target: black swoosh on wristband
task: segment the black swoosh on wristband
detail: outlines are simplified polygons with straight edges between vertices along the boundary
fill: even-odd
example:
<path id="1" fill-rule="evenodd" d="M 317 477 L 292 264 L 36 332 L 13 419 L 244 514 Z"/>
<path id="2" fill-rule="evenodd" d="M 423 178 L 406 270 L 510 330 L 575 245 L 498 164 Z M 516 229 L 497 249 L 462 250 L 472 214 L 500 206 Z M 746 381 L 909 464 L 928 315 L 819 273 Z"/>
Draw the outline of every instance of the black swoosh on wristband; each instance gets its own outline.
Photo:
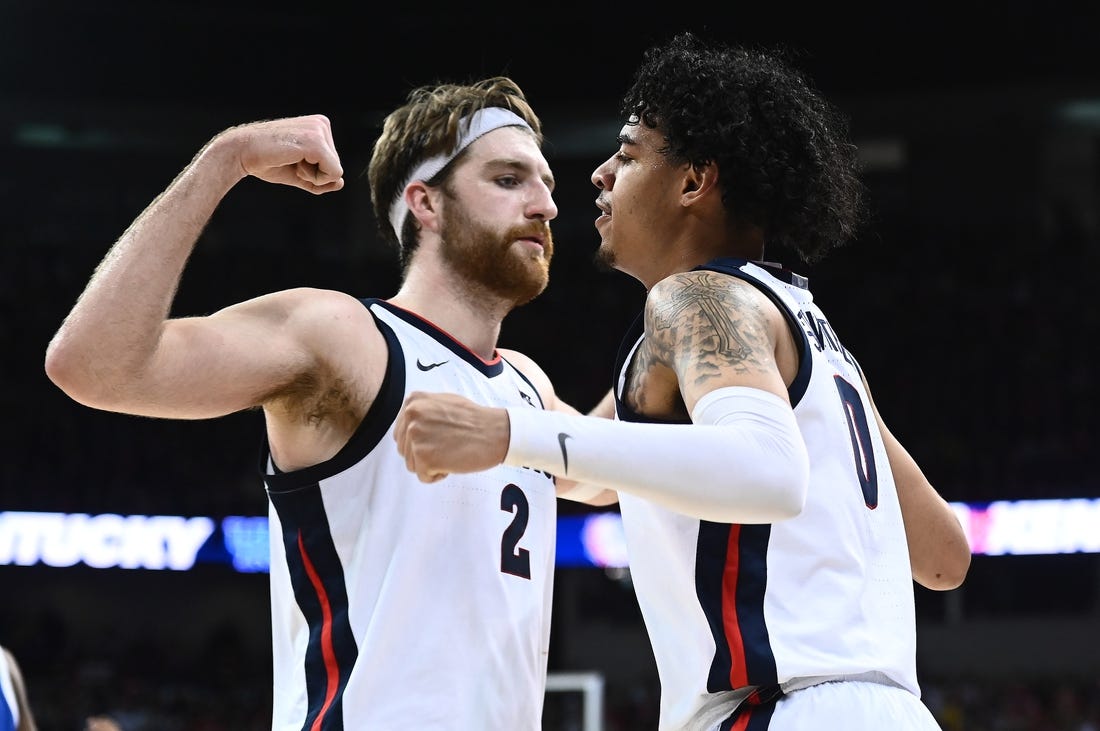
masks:
<path id="1" fill-rule="evenodd" d="M 568 469 L 568 457 L 565 443 L 567 439 L 574 437 L 566 433 L 559 433 L 557 435 L 563 458 L 564 471 L 567 475 Z"/>

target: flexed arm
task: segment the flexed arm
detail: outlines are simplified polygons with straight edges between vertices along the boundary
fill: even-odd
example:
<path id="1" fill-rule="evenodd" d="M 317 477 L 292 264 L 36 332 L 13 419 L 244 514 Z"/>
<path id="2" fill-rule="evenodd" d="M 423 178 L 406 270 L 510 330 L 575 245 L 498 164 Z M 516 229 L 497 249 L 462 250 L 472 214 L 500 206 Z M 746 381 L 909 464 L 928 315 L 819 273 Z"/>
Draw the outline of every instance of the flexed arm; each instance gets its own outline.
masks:
<path id="1" fill-rule="evenodd" d="M 302 366 L 289 361 L 309 358 L 300 345 L 264 341 L 256 325 L 279 325 L 297 317 L 294 296 L 270 296 L 229 308 L 209 318 L 168 320 L 169 311 L 187 259 L 216 207 L 232 187 L 249 175 L 274 183 L 291 185 L 316 194 L 339 190 L 343 185 L 342 168 L 333 143 L 329 122 L 321 115 L 253 123 L 231 128 L 215 136 L 163 192 L 134 221 L 109 251 L 48 347 L 45 367 L 50 378 L 76 401 L 99 408 L 146 415 L 194 418 L 214 416 L 248 407 Z M 279 346 L 290 346 L 286 356 L 270 358 Z M 273 327 L 262 329 L 278 334 L 288 329 Z"/>

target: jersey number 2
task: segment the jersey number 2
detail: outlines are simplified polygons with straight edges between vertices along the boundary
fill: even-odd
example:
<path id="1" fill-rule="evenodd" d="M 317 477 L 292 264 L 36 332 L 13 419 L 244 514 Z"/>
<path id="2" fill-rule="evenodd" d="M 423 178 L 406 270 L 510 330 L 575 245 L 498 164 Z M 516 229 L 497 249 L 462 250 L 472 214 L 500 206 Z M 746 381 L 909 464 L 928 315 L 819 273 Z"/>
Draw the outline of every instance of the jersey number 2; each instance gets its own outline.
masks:
<path id="1" fill-rule="evenodd" d="M 503 490 L 501 496 L 501 510 L 514 514 L 512 521 L 503 533 L 501 544 L 501 571 L 527 579 L 531 579 L 531 572 L 529 550 L 517 547 L 525 532 L 529 518 L 529 505 L 525 494 L 520 487 L 514 484 L 507 484 Z"/>
<path id="2" fill-rule="evenodd" d="M 866 506 L 870 509 L 876 508 L 878 499 L 877 472 L 870 429 L 865 408 L 857 390 L 851 383 L 839 376 L 833 376 L 840 395 L 850 433 L 855 463 L 855 470 L 861 486 Z"/>

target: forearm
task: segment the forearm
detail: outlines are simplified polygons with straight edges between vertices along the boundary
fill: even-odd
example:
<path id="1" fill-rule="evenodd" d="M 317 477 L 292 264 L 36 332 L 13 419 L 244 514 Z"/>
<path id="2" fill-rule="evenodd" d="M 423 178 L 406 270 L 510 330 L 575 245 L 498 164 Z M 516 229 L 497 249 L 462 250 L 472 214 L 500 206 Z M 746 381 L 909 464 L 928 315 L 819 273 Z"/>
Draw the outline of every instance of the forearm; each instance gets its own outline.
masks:
<path id="1" fill-rule="evenodd" d="M 589 483 L 584 483 L 558 477 L 556 481 L 556 494 L 558 498 L 589 505 L 602 507 L 618 503 L 618 495 L 616 491 L 602 486 Z"/>
<path id="2" fill-rule="evenodd" d="M 591 416 L 613 419 L 615 416 L 615 400 L 613 391 L 609 390 L 593 408 L 587 413 Z"/>
<path id="3" fill-rule="evenodd" d="M 808 455 L 789 406 L 776 397 L 756 389 L 732 388 L 713 392 L 714 398 L 701 400 L 693 413 L 693 425 L 623 423 L 599 418 L 523 409 L 508 409 L 511 430 L 505 463 L 543 470 L 564 478 L 642 497 L 675 511 L 720 523 L 768 523 L 792 517 L 802 511 L 808 483 Z"/>
<path id="4" fill-rule="evenodd" d="M 934 488 L 914 459 L 888 428 L 872 401 L 875 416 L 884 444 L 897 492 L 905 529 L 913 579 L 924 587 L 935 590 L 949 590 L 958 587 L 964 580 L 971 562 L 971 551 L 965 532 L 950 506 Z"/>
<path id="5" fill-rule="evenodd" d="M 136 377 L 154 354 L 188 257 L 209 219 L 226 192 L 243 177 L 238 163 L 235 168 L 230 156 L 216 143 L 207 146 L 129 226 L 98 266 L 85 289 L 49 345 L 47 353 L 47 369 L 53 379 L 70 388 L 86 392 L 109 391 Z"/>
<path id="6" fill-rule="evenodd" d="M 963 582 L 970 566 L 971 550 L 961 524 L 950 506 L 927 480 L 916 464 L 899 443 L 887 448 L 895 478 L 906 534 L 914 580 L 926 588 L 937 590 L 948 590 L 956 588 Z"/>
<path id="7" fill-rule="evenodd" d="M 618 502 L 618 495 L 616 491 L 601 486 L 558 477 L 556 481 L 557 489 L 557 494 L 559 498 L 594 506 L 605 506 L 612 505 Z M 589 416 L 613 419 L 615 415 L 615 404 L 613 392 L 609 390 L 596 405 L 588 412 Z M 580 413 L 573 409 L 565 413 Z"/>
<path id="8" fill-rule="evenodd" d="M 958 519 L 947 503 L 934 490 L 920 499 L 922 503 L 921 507 L 907 506 L 904 496 L 902 508 L 911 560 L 911 566 L 914 580 L 926 588 L 934 590 L 953 590 L 962 584 L 969 569 L 971 558 L 971 550 Z"/>
<path id="9" fill-rule="evenodd" d="M 894 481 L 902 514 L 913 577 L 916 582 L 927 588 L 935 590 L 947 590 L 957 588 L 964 580 L 971 562 L 971 551 L 965 532 L 950 506 L 934 488 L 914 459 L 886 425 L 873 399 L 871 406 L 883 440 Z M 864 379 L 864 385 L 869 395 L 871 390 Z"/>

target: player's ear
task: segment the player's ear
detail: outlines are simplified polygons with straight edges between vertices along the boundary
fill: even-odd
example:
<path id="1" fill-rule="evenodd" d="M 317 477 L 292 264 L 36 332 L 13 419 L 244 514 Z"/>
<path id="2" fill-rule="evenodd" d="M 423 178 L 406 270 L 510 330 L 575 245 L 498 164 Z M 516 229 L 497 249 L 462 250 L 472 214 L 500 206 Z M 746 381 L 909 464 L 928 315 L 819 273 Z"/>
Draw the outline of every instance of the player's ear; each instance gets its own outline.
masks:
<path id="1" fill-rule="evenodd" d="M 442 198 L 437 189 L 429 187 L 421 181 L 414 181 L 406 187 L 404 194 L 405 201 L 410 213 L 419 221 L 421 228 L 438 233 L 441 228 L 439 211 Z"/>
<path id="2" fill-rule="evenodd" d="M 686 164 L 683 171 L 681 190 L 681 202 L 685 205 L 690 205 L 700 199 L 717 191 L 718 171 L 717 165 L 713 161 L 701 166 Z"/>

